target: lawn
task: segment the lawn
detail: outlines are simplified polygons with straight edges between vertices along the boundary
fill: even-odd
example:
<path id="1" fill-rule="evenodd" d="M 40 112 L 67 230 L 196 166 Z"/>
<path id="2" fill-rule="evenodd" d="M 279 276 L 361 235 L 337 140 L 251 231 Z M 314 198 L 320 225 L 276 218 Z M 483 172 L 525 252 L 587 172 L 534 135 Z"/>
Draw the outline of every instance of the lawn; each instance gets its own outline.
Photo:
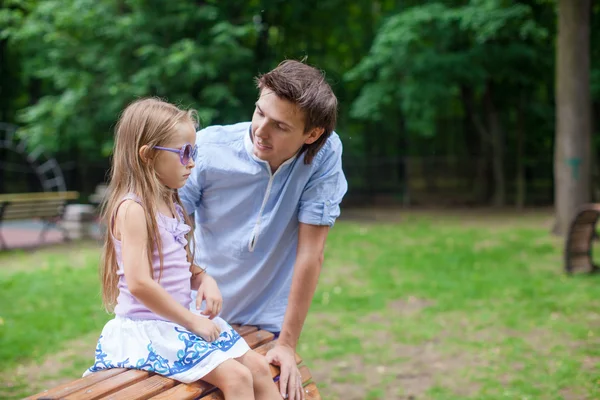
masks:
<path id="1" fill-rule="evenodd" d="M 316 378 L 324 399 L 583 399 L 600 397 L 600 303 L 598 299 L 600 276 L 565 277 L 561 264 L 562 241 L 550 235 L 550 213 L 493 213 L 389 212 L 348 214 L 357 217 L 339 221 L 330 233 L 321 280 L 298 350 Z M 101 308 L 96 272 L 99 250 L 93 243 L 34 252 L 0 254 L 0 398 L 19 398 L 54 383 L 77 377 L 91 360 L 97 334 L 109 316 Z"/>

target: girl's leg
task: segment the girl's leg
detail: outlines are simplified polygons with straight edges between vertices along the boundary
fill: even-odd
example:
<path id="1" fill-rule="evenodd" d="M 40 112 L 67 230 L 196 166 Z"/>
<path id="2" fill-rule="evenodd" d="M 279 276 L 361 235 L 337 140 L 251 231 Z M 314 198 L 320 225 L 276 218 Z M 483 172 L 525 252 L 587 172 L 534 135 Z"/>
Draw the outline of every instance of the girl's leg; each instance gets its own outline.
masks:
<path id="1" fill-rule="evenodd" d="M 271 374 L 270 369 L 265 357 L 251 350 L 250 350 L 237 360 L 251 371 L 254 387 L 254 392 L 256 400 L 281 400 L 282 398 L 276 385 L 273 381 Z"/>
<path id="2" fill-rule="evenodd" d="M 227 400 L 254 400 L 253 385 L 252 375 L 247 367 L 232 359 L 228 359 L 201 379 L 219 388 L 223 393 Z"/>

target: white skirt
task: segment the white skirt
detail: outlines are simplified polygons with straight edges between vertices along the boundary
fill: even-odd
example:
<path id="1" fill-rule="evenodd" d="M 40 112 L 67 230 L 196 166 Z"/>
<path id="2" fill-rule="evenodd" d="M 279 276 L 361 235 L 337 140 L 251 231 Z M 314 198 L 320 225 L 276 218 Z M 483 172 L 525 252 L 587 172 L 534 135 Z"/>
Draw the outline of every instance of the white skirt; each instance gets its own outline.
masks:
<path id="1" fill-rule="evenodd" d="M 130 368 L 150 371 L 186 383 L 194 382 L 202 378 L 227 359 L 242 357 L 250 348 L 245 341 L 229 324 L 219 317 L 213 319 L 221 331 L 220 337 L 214 342 L 208 342 L 179 325 L 167 321 L 157 320 L 136 320 L 117 316 L 106 324 L 98 341 L 95 353 L 95 364 L 86 371 L 83 376 L 105 369 L 116 368 Z"/>

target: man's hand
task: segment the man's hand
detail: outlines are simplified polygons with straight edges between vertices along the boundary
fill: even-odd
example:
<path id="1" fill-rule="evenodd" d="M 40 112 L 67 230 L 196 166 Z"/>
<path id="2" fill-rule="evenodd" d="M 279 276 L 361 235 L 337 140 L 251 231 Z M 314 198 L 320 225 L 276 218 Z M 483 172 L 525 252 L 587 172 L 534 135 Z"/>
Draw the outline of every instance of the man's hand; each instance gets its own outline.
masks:
<path id="1" fill-rule="evenodd" d="M 203 300 L 206 300 L 206 309 L 202 311 L 201 315 L 207 315 L 211 320 L 221 312 L 223 302 L 221 293 L 215 280 L 208 275 L 202 276 L 202 281 L 198 289 L 196 301 L 196 309 L 200 309 Z"/>
<path id="2" fill-rule="evenodd" d="M 301 377 L 295 359 L 295 351 L 291 347 L 278 344 L 266 354 L 267 361 L 272 364 L 280 367 L 280 373 L 279 386 L 282 397 L 289 400 L 305 400 Z"/>

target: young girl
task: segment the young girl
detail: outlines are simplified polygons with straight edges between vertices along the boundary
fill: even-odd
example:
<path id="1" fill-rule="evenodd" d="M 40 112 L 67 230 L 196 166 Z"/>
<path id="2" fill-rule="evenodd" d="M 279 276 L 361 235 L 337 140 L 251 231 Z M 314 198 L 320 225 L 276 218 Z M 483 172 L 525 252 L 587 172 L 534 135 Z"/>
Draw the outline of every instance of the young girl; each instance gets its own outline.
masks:
<path id="1" fill-rule="evenodd" d="M 143 99 L 133 103 L 124 110 L 116 129 L 109 197 L 102 214 L 108 228 L 101 267 L 104 305 L 117 316 L 106 324 L 98 341 L 94 365 L 86 371 L 83 376 L 107 368 L 135 368 L 154 372 L 187 383 L 202 379 L 220 388 L 227 399 L 281 399 L 265 358 L 252 351 L 241 337 L 224 321 L 217 316 L 221 308 L 221 295 L 215 281 L 201 268 L 192 264 L 193 257 L 187 240 L 193 240 L 189 220 L 182 208 L 177 190 L 184 185 L 194 165 L 196 131 L 194 113 L 156 99 Z M 197 300 L 198 305 L 205 299 L 207 307 L 201 314 L 190 311 L 191 289 L 201 289 L 202 298 Z"/>

